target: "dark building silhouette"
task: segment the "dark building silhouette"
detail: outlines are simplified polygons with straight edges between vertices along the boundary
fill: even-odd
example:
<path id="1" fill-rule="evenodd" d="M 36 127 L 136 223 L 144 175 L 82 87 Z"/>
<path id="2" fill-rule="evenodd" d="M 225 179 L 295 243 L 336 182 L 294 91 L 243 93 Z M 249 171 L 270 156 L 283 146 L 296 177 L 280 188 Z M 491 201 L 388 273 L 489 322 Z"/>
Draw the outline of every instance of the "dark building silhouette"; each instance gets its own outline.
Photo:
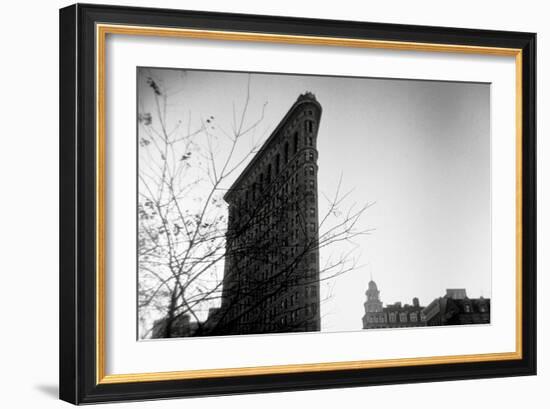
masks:
<path id="1" fill-rule="evenodd" d="M 490 300 L 482 297 L 475 299 L 468 298 L 465 289 L 447 289 L 445 296 L 437 298 L 428 305 L 424 310 L 428 326 L 449 325 L 480 324 L 485 324 L 490 323 Z"/>
<path id="2" fill-rule="evenodd" d="M 267 140 L 228 191 L 224 197 L 229 206 L 227 241 L 221 307 L 211 310 L 203 330 L 213 335 L 316 331 L 320 329 L 317 172 L 317 135 L 322 109 L 313 94 L 305 93 L 299 97 Z"/>
<path id="3" fill-rule="evenodd" d="M 399 302 L 383 306 L 376 283 L 371 280 L 366 291 L 367 300 L 364 304 L 365 312 L 363 319 L 363 329 L 429 326 L 475 324 L 490 323 L 490 300 L 482 297 L 475 299 L 468 298 L 465 289 L 447 289 L 445 296 L 437 298 L 425 307 L 420 306 L 418 298 L 413 298 L 413 305 L 403 305 Z"/>
<path id="4" fill-rule="evenodd" d="M 426 326 L 426 320 L 423 313 L 424 307 L 420 306 L 419 300 L 415 297 L 412 305 L 407 304 L 403 305 L 399 302 L 383 306 L 379 296 L 380 293 L 375 282 L 371 280 L 368 285 L 368 290 L 366 291 L 367 301 L 364 303 L 365 313 L 363 317 L 363 329 L 386 328 L 413 327 Z"/>
<path id="5" fill-rule="evenodd" d="M 189 314 L 184 314 L 176 317 L 171 320 L 164 318 L 154 321 L 151 338 L 166 338 L 168 333 L 170 337 L 184 337 L 193 336 L 199 326 L 197 322 L 191 322 Z M 168 321 L 170 324 L 170 328 L 166 329 Z"/>

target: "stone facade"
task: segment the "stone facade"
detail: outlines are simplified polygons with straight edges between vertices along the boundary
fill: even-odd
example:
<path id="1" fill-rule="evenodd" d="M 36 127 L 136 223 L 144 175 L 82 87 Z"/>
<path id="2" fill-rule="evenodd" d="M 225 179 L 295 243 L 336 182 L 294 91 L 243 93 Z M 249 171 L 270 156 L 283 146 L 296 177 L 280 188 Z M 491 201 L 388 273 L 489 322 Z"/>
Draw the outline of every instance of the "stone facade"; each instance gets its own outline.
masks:
<path id="1" fill-rule="evenodd" d="M 411 327 L 426 326 L 426 321 L 422 311 L 424 307 L 420 306 L 418 298 L 414 297 L 412 305 L 407 304 L 403 305 L 399 302 L 385 306 L 384 308 L 379 296 L 380 293 L 375 282 L 371 280 L 368 285 L 367 296 L 367 300 L 364 304 L 365 313 L 363 317 L 363 329 L 388 328 Z"/>
<path id="2" fill-rule="evenodd" d="M 490 300 L 482 297 L 475 299 L 468 298 L 465 289 L 447 289 L 445 296 L 437 298 L 425 307 L 420 306 L 418 298 L 413 298 L 412 305 L 407 304 L 403 305 L 399 302 L 383 306 L 379 296 L 380 293 L 375 282 L 371 280 L 368 285 L 367 300 L 364 304 L 365 313 L 363 317 L 363 329 L 412 327 L 475 324 L 490 323 Z"/>
<path id="3" fill-rule="evenodd" d="M 322 109 L 313 94 L 305 93 L 299 97 L 268 139 L 234 183 L 224 197 L 229 206 L 229 213 L 224 276 L 221 307 L 211 312 L 205 326 L 212 335 L 313 331 L 320 331 L 320 320 L 317 181 L 318 167 L 317 135 Z"/>
<path id="4" fill-rule="evenodd" d="M 433 301 L 425 308 L 424 312 L 428 326 L 451 325 L 480 324 L 486 324 L 490 323 L 490 300 L 482 297 L 475 299 L 468 298 L 465 289 L 447 289 L 445 296 L 437 298 Z"/>

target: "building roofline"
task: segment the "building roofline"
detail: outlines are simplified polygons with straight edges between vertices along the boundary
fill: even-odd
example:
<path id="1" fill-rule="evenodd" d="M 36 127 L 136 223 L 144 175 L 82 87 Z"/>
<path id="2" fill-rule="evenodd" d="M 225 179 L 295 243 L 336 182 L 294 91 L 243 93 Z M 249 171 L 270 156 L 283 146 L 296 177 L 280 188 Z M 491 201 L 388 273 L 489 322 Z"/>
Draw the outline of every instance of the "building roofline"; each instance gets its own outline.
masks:
<path id="1" fill-rule="evenodd" d="M 253 166 L 263 155 L 267 151 L 268 147 L 279 133 L 282 127 L 297 109 L 301 105 L 308 103 L 312 103 L 316 105 L 321 113 L 322 112 L 322 108 L 315 95 L 310 92 L 306 92 L 300 95 L 275 128 L 259 150 L 256 153 L 236 180 L 232 184 L 222 198 L 227 202 L 229 197 L 235 189 L 245 178 L 253 167 Z"/>

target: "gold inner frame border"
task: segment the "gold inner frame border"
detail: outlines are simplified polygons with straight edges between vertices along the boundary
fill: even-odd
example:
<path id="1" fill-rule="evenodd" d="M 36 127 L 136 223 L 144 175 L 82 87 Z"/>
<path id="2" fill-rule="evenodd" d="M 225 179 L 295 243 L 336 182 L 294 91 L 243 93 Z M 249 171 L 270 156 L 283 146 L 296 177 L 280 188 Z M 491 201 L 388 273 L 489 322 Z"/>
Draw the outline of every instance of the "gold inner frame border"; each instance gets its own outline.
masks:
<path id="1" fill-rule="evenodd" d="M 96 24 L 96 59 L 95 63 L 96 81 L 96 343 L 96 384 L 115 384 L 135 382 L 166 381 L 223 377 L 282 374 L 376 368 L 514 360 L 522 359 L 522 170 L 522 49 L 445 44 L 374 40 L 362 39 L 227 31 L 106 24 Z M 307 364 L 284 365 L 141 373 L 119 374 L 105 374 L 105 164 L 105 45 L 107 35 L 159 36 L 163 37 L 204 39 L 226 41 L 238 41 L 364 48 L 392 50 L 477 54 L 515 57 L 516 75 L 515 85 L 516 93 L 516 294 L 516 350 L 511 352 L 372 360 L 358 361 L 326 362 Z"/>

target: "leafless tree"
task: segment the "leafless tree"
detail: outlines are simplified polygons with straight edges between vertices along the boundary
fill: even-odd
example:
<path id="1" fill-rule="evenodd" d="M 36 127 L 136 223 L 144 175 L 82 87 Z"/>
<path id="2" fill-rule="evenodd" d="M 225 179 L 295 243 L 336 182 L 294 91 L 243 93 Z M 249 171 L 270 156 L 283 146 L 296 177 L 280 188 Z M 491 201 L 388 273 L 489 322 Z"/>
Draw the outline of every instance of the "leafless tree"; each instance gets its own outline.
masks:
<path id="1" fill-rule="evenodd" d="M 300 246 L 294 246 L 287 260 L 273 260 L 270 256 L 270 244 L 273 239 L 273 229 L 265 228 L 268 220 L 272 224 L 284 213 L 284 207 L 266 206 L 262 199 L 248 211 L 249 215 L 239 228 L 228 232 L 227 206 L 223 199 L 227 183 L 257 152 L 266 134 L 260 131 L 267 103 L 263 104 L 258 117 L 250 118 L 249 112 L 251 103 L 249 78 L 242 107 L 232 104 L 233 120 L 227 127 L 215 118 L 214 113 L 201 117 L 196 128 L 192 128 L 191 115 L 175 122 L 168 119 L 170 95 L 154 73 L 143 71 L 141 80 L 147 83 L 146 91 L 152 98 L 152 112 L 146 111 L 141 106 L 138 115 L 139 134 L 138 253 L 138 303 L 141 338 L 151 337 L 155 328 L 152 321 L 162 324 L 160 337 L 183 336 L 174 330 L 174 322 L 186 316 L 196 323 L 195 335 L 220 332 L 221 322 L 225 327 L 244 315 L 251 321 L 261 319 L 255 311 L 269 297 L 275 297 L 278 292 L 296 282 L 296 276 L 302 261 L 312 250 L 328 248 L 338 242 L 348 242 L 349 251 L 327 260 L 321 268 L 321 274 L 311 280 L 327 280 L 357 267 L 353 238 L 369 232 L 359 227 L 359 220 L 369 205 L 358 206 L 346 205 L 350 195 L 341 191 L 342 179 L 331 199 L 325 195 L 328 210 L 319 220 L 319 231 L 314 241 L 301 240 Z M 243 256 L 256 262 L 274 266 L 272 274 L 250 280 L 245 287 L 223 288 L 222 271 L 224 261 L 231 257 L 235 261 L 235 270 Z M 230 320 L 217 319 L 215 327 L 204 328 L 207 310 L 220 306 L 222 294 L 226 303 L 244 303 L 238 314 Z M 300 207 L 305 198 L 297 196 L 292 200 L 284 200 L 284 206 Z M 250 231 L 258 228 L 263 232 L 251 242 L 245 239 Z M 234 244 L 228 249 L 227 238 L 229 234 Z M 266 189 L 263 194 L 266 199 L 272 192 Z M 251 134 L 259 134 L 260 138 L 250 138 Z M 250 139 L 258 140 L 249 146 Z"/>

